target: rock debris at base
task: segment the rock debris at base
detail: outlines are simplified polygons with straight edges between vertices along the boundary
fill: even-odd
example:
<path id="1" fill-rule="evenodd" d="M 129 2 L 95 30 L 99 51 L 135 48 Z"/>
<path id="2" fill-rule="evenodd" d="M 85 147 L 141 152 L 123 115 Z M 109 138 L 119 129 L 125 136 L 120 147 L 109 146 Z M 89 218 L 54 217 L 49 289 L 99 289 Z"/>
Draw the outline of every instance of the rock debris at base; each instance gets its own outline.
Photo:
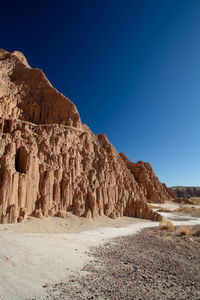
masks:
<path id="1" fill-rule="evenodd" d="M 150 229 L 145 229 L 136 235 L 118 238 L 107 244 L 91 251 L 92 262 L 84 267 L 85 275 L 73 276 L 66 282 L 56 284 L 51 288 L 47 289 L 48 296 L 44 299 L 78 299 L 125 299 L 184 299 L 200 299 L 200 242 L 199 238 L 186 238 L 156 234 L 156 230 Z"/>

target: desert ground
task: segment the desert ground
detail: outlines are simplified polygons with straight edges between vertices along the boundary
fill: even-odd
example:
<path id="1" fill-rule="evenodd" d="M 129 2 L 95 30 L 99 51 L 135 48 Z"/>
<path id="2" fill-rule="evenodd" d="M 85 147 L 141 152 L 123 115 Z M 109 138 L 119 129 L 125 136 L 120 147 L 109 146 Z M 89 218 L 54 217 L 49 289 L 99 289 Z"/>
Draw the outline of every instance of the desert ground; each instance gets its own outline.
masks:
<path id="1" fill-rule="evenodd" d="M 84 268 L 85 274 L 78 276 L 74 276 L 66 282 L 62 282 L 54 285 L 48 290 L 48 296 L 44 299 L 130 299 L 199 299 L 200 295 L 200 268 L 198 262 L 200 261 L 199 238 L 195 237 L 191 238 L 189 242 L 187 238 L 167 234 L 160 229 L 144 229 L 135 235 L 127 236 L 116 238 L 110 242 L 91 251 L 92 263 L 87 264 Z"/>
<path id="2" fill-rule="evenodd" d="M 24 223 L 0 225 L 0 236 L 1 240 L 0 259 L 0 299 L 115 299 L 199 299 L 200 257 L 199 238 L 179 238 L 175 235 L 163 235 L 158 229 L 159 223 L 141 219 L 123 217 L 116 219 L 112 219 L 104 217 L 99 217 L 95 220 L 76 217 L 70 214 L 67 219 L 51 218 L 38 219 L 29 217 Z M 186 215 L 175 212 L 180 204 L 168 203 L 161 206 L 173 211 L 160 213 L 167 219 L 172 219 L 174 225 L 193 225 L 200 224 L 200 218 Z M 141 230 L 148 227 L 152 229 Z"/>

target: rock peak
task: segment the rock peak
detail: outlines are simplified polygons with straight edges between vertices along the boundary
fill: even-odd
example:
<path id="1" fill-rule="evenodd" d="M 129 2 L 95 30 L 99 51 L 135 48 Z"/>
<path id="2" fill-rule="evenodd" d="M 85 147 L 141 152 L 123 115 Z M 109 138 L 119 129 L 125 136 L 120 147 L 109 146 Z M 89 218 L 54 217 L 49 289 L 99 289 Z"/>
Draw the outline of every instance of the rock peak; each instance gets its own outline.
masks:
<path id="1" fill-rule="evenodd" d="M 54 88 L 52 86 L 44 74 L 40 69 L 33 69 L 29 66 L 25 57 L 21 52 L 17 51 L 10 53 L 4 50 L 0 50 L 0 66 L 1 70 L 0 77 L 1 83 L 0 92 L 0 96 L 2 100 L 0 103 L 0 117 L 11 119 L 19 119 L 36 124 L 61 124 L 81 128 L 82 124 L 77 110 L 74 104 L 70 100 L 60 93 Z"/>

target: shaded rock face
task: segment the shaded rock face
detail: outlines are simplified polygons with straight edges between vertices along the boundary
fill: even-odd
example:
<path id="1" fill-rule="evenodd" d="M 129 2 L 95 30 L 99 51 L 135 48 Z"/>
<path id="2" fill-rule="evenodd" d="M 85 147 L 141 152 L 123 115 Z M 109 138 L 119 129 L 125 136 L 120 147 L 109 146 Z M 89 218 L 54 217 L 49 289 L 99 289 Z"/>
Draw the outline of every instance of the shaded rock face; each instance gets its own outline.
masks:
<path id="1" fill-rule="evenodd" d="M 173 186 L 175 187 L 170 187 L 170 189 L 174 194 L 177 198 L 185 198 L 200 197 L 200 187 L 194 187 L 178 186 Z"/>
<path id="2" fill-rule="evenodd" d="M 89 218 L 106 215 L 113 218 L 125 215 L 157 220 L 161 220 L 161 216 L 149 208 L 146 202 L 151 201 L 162 202 L 173 197 L 172 193 L 158 180 L 149 164 L 140 162 L 133 164 L 123 154 L 119 155 L 104 134 L 95 136 L 86 125 L 82 124 L 77 110 L 73 103 L 53 88 L 41 70 L 31 69 L 22 53 L 16 51 L 11 53 L 0 49 L 0 223 L 7 223 L 22 222 L 29 214 L 37 217 L 50 216 L 66 217 L 69 210 L 76 215 Z"/>

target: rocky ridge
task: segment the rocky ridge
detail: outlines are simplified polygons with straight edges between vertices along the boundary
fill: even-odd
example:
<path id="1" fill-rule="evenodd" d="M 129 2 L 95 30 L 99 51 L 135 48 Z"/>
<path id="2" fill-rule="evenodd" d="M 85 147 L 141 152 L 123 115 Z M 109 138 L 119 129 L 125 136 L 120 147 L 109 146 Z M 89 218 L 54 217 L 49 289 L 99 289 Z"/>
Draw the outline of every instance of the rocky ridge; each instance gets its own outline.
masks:
<path id="1" fill-rule="evenodd" d="M 119 154 L 104 134 L 94 135 L 86 125 L 82 123 L 75 105 L 52 86 L 41 70 L 31 68 L 23 54 L 17 51 L 10 53 L 4 50 L 0 50 L 0 223 L 7 223 L 21 222 L 31 215 L 38 217 L 51 216 L 67 217 L 67 212 L 71 211 L 76 215 L 90 218 L 105 215 L 113 218 L 121 216 L 133 216 L 155 220 L 159 220 L 161 216 L 157 213 L 152 211 L 146 202 L 163 202 L 174 198 L 173 193 L 157 179 L 150 164 L 142 162 L 133 163 L 123 154 Z"/>
<path id="2" fill-rule="evenodd" d="M 174 194 L 177 198 L 185 198 L 200 197 L 200 187 L 195 187 L 179 186 L 173 186 L 175 187 L 170 187 L 170 189 Z"/>

